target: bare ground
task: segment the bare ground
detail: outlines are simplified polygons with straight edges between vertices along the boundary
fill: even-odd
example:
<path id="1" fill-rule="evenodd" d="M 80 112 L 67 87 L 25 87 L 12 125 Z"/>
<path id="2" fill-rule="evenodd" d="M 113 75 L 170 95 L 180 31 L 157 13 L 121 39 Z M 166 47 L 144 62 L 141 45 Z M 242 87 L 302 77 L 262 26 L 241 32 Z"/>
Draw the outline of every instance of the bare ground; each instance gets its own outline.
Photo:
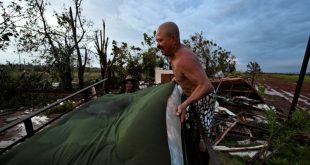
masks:
<path id="1" fill-rule="evenodd" d="M 297 85 L 297 81 L 289 79 L 281 78 L 266 74 L 265 74 L 261 76 L 260 76 L 256 83 L 257 85 L 259 84 L 264 85 L 265 89 L 264 94 L 262 95 L 264 99 L 267 103 L 283 110 L 285 114 L 288 114 L 295 91 L 296 85 Z M 302 108 L 308 110 L 310 110 L 310 82 L 308 81 L 304 81 L 299 98 L 298 102 L 297 107 Z"/>

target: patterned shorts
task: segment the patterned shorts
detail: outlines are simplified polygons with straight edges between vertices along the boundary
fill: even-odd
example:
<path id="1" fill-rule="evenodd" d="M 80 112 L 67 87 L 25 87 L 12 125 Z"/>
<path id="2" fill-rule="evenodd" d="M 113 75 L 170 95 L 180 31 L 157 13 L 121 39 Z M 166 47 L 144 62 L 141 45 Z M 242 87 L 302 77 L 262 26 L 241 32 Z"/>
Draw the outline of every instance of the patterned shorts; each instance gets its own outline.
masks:
<path id="1" fill-rule="evenodd" d="M 200 136 L 204 137 L 204 140 L 207 136 L 210 137 L 211 135 L 211 130 L 214 113 L 216 98 L 216 96 L 214 92 L 212 92 L 201 99 L 197 102 L 190 105 L 187 111 L 187 119 L 186 123 L 188 123 L 191 129 L 193 136 L 192 138 L 196 139 L 198 134 L 200 134 Z"/>

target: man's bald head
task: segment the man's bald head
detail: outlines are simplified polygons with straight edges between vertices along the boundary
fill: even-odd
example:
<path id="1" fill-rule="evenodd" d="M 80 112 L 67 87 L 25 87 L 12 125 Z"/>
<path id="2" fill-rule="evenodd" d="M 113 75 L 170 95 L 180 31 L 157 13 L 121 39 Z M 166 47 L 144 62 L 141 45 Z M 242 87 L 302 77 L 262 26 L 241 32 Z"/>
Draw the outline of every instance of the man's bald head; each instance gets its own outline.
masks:
<path id="1" fill-rule="evenodd" d="M 165 35 L 174 36 L 175 36 L 178 41 L 180 40 L 179 28 L 178 27 L 174 22 L 166 22 L 162 24 L 161 24 L 158 29 L 160 31 L 164 32 Z"/>
<path id="2" fill-rule="evenodd" d="M 166 55 L 167 56 L 173 56 L 173 55 L 181 45 L 180 40 L 179 31 L 178 27 L 175 23 L 171 22 L 166 22 L 162 24 L 161 24 L 158 29 L 156 35 L 157 47 L 161 50 L 162 54 Z"/>

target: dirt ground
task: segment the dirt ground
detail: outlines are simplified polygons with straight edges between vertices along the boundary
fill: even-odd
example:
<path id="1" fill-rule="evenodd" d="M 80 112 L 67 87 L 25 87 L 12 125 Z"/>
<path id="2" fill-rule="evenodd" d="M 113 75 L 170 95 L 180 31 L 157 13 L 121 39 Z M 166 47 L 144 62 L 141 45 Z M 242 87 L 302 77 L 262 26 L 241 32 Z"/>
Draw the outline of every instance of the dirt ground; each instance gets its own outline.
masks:
<path id="1" fill-rule="evenodd" d="M 282 78 L 267 74 L 265 74 L 260 76 L 256 82 L 256 85 L 264 85 L 265 89 L 263 94 L 262 95 L 266 102 L 267 103 L 283 110 L 285 114 L 287 114 L 290 108 L 293 98 L 295 91 L 295 90 L 297 83 L 297 79 L 296 81 L 291 79 Z M 310 82 L 308 81 L 304 81 L 298 101 L 298 105 L 297 106 L 304 109 L 310 110 Z"/>

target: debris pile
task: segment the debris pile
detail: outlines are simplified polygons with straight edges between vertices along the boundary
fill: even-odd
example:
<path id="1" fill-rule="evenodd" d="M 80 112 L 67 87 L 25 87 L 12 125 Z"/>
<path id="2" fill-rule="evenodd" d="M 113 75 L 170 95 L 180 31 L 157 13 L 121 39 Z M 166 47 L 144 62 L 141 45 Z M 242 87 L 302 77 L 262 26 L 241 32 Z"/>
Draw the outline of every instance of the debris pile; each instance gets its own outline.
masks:
<path id="1" fill-rule="evenodd" d="M 217 87 L 217 100 L 213 128 L 214 135 L 212 139 L 212 145 L 214 150 L 216 151 L 228 153 L 231 155 L 248 156 L 252 159 L 256 159 L 258 157 L 268 156 L 268 154 L 263 155 L 260 151 L 268 147 L 267 138 L 266 134 L 268 133 L 267 126 L 266 111 L 273 111 L 282 116 L 286 116 L 274 107 L 267 105 L 262 98 L 251 85 L 241 78 L 223 78 L 223 79 L 212 82 L 215 87 Z"/>

